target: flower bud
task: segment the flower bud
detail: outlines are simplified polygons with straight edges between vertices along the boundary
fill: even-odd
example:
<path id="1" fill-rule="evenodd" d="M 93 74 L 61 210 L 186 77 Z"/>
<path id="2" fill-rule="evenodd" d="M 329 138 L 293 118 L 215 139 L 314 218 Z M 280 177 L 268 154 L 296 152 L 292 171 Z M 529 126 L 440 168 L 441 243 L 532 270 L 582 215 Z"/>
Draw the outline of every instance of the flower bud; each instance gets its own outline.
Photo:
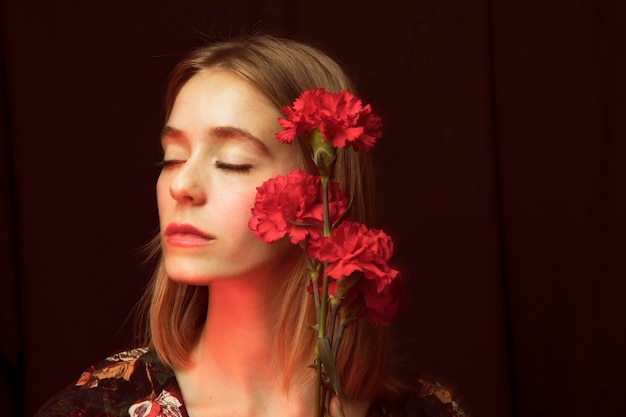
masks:
<path id="1" fill-rule="evenodd" d="M 313 159 L 322 178 L 328 179 L 334 162 L 336 158 L 335 153 L 335 148 L 330 143 L 323 139 L 322 135 L 319 129 L 317 128 L 312 130 L 311 135 L 311 142 L 313 153 Z"/>

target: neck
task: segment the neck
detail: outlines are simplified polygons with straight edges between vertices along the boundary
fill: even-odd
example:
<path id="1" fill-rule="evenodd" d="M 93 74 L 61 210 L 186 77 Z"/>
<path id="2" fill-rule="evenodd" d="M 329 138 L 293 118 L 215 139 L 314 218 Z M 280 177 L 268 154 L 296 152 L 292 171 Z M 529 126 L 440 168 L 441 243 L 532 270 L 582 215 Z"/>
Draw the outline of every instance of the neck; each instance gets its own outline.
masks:
<path id="1" fill-rule="evenodd" d="M 191 356 L 192 366 L 175 371 L 189 414 L 197 416 L 217 415 L 250 416 L 307 416 L 313 408 L 314 387 L 291 385 L 287 392 L 283 385 L 283 376 L 273 363 L 272 351 L 277 312 L 282 303 L 281 288 L 283 281 L 275 276 L 266 278 L 258 277 L 227 280 L 212 283 L 209 292 L 209 306 L 205 325 Z M 301 372 L 311 372 L 308 368 Z M 282 273 L 281 278 L 287 277 Z"/>
<path id="2" fill-rule="evenodd" d="M 260 277 L 215 282 L 211 284 L 209 295 L 209 306 L 206 323 L 192 354 L 192 365 L 188 368 L 175 370 L 189 415 L 198 416 L 215 415 L 293 417 L 311 416 L 314 405 L 314 386 L 310 384 L 303 385 L 291 384 L 287 393 L 283 386 L 283 375 L 274 367 L 272 353 L 277 313 L 281 306 L 283 281 L 270 276 L 264 279 Z M 344 409 L 346 417 L 365 417 L 369 402 L 354 402 Z M 308 367 L 295 372 L 301 375 L 312 372 Z"/>
<path id="3" fill-rule="evenodd" d="M 276 302 L 279 286 L 271 284 L 277 279 L 264 279 L 256 277 L 246 279 L 218 282 L 211 285 L 209 296 L 209 306 L 206 323 L 197 346 L 194 359 L 200 366 L 207 365 L 243 382 L 247 379 L 260 381 L 272 378 L 272 346 L 278 306 Z"/>

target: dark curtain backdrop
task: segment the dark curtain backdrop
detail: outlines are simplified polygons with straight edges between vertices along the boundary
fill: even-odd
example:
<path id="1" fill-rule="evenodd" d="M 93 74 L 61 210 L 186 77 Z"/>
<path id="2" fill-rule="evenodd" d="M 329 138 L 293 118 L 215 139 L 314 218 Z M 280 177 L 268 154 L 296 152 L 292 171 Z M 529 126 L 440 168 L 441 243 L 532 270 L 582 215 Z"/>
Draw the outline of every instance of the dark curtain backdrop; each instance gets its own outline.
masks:
<path id="1" fill-rule="evenodd" d="M 4 415 L 29 416 L 51 395 L 75 379 L 90 364 L 132 343 L 132 312 L 150 273 L 137 249 L 157 231 L 154 189 L 162 113 L 161 99 L 167 75 L 184 52 L 206 40 L 260 30 L 312 42 L 338 59 L 356 79 L 362 94 L 386 120 L 385 136 L 375 151 L 379 224 L 396 238 L 396 259 L 408 282 L 408 311 L 396 327 L 406 338 L 404 345 L 425 372 L 455 387 L 473 416 L 490 417 L 624 416 L 623 403 L 626 342 L 626 1 L 385 1 L 216 0 L 69 2 L 1 0 L 0 139 L 0 399 Z"/>

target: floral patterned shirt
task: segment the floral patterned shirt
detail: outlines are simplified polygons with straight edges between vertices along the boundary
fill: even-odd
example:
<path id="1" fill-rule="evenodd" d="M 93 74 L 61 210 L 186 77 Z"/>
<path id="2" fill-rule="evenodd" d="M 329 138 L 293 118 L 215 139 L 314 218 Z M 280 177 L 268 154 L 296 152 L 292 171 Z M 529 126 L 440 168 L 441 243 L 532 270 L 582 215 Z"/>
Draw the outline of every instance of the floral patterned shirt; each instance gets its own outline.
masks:
<path id="1" fill-rule="evenodd" d="M 112 355 L 100 363 L 89 368 L 82 374 L 78 381 L 53 397 L 39 410 L 35 417 L 188 417 L 180 389 L 173 371 L 161 362 L 155 352 L 146 348 L 138 348 Z M 464 417 L 465 415 L 453 400 L 449 392 L 440 385 L 418 380 L 415 392 L 410 398 L 406 397 L 376 401 L 370 408 L 367 417 Z"/>

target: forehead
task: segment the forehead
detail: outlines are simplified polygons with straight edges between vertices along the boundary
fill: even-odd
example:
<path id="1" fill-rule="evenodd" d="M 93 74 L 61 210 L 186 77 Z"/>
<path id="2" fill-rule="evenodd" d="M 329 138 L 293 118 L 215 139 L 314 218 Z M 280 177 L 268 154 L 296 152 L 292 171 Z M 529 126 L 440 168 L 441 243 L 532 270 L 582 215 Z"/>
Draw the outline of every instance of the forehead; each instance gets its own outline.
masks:
<path id="1" fill-rule="evenodd" d="M 195 105 L 219 104 L 222 109 L 232 105 L 255 108 L 260 111 L 269 111 L 279 115 L 279 108 L 247 79 L 231 70 L 219 68 L 210 68 L 199 71 L 183 84 L 173 102 L 172 111 L 183 102 L 194 100 Z"/>
<path id="2" fill-rule="evenodd" d="M 166 125 L 182 131 L 197 129 L 213 129 L 217 127 L 233 127 L 247 131 L 256 136 L 271 137 L 275 141 L 274 133 L 280 129 L 278 122 L 280 111 L 276 106 L 246 79 L 230 71 L 222 69 L 209 69 L 197 73 L 184 84 L 175 99 Z"/>

